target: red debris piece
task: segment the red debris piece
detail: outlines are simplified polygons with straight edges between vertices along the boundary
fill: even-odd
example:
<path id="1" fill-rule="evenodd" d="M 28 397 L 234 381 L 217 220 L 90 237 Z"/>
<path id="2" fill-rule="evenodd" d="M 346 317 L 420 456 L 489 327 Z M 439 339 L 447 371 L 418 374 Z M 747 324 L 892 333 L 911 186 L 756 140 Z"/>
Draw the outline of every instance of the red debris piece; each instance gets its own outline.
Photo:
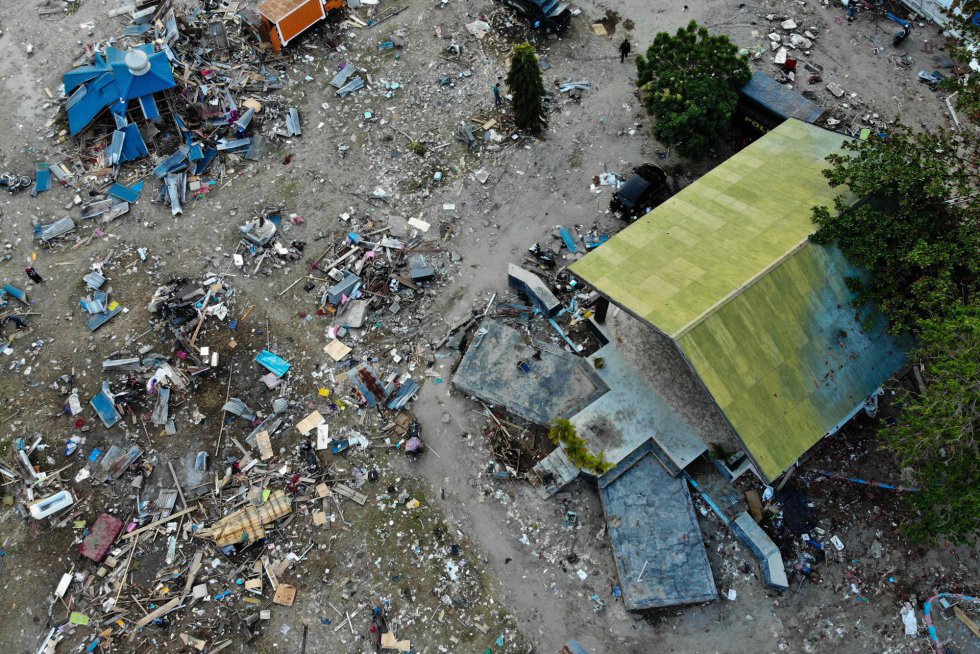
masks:
<path id="1" fill-rule="evenodd" d="M 88 534 L 83 541 L 79 553 L 97 563 L 101 562 L 107 554 L 123 529 L 123 521 L 107 514 L 101 514 Z"/>

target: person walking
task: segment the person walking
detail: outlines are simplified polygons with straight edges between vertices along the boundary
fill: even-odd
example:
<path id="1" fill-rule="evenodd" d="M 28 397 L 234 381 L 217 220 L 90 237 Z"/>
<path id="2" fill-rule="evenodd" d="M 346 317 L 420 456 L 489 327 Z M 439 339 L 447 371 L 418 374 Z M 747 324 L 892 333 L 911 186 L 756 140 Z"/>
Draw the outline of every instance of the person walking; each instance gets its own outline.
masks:
<path id="1" fill-rule="evenodd" d="M 621 63 L 623 63 L 630 53 L 631 49 L 631 45 L 628 39 L 624 39 L 619 48 L 621 56 Z"/>
<path id="2" fill-rule="evenodd" d="M 502 99 L 500 91 L 500 85 L 498 81 L 493 87 L 493 92 L 495 104 L 496 109 L 502 107 Z"/>

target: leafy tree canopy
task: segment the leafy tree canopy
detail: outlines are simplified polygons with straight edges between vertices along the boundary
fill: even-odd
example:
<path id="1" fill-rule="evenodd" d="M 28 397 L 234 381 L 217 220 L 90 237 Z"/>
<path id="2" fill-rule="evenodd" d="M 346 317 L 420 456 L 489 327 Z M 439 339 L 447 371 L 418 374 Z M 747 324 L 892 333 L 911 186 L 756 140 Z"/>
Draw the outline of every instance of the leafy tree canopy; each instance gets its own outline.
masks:
<path id="1" fill-rule="evenodd" d="M 980 0 L 968 0 L 955 4 L 957 8 L 946 11 L 947 19 L 946 32 L 959 35 L 956 45 L 951 49 L 951 54 L 960 61 L 972 68 L 969 73 L 961 77 L 948 76 L 940 85 L 947 93 L 956 93 L 955 108 L 961 113 L 961 120 L 965 118 L 975 123 L 980 123 L 980 45 Z"/>
<path id="2" fill-rule="evenodd" d="M 739 55 L 737 47 L 725 36 L 709 34 L 707 29 L 693 21 L 687 27 L 679 29 L 675 36 L 662 32 L 657 35 L 644 56 L 637 56 L 638 82 L 647 111 L 657 119 L 652 132 L 658 141 L 677 148 L 682 155 L 690 157 L 703 156 L 717 137 L 719 131 L 728 127 L 738 100 L 737 90 L 751 79 L 747 56 Z"/>
<path id="3" fill-rule="evenodd" d="M 980 444 L 977 439 L 980 422 L 980 309 L 976 306 L 956 307 L 946 319 L 926 320 L 922 326 L 916 358 L 924 368 L 923 376 L 926 386 L 922 394 L 909 393 L 901 398 L 902 412 L 897 424 L 883 430 L 881 434 L 887 447 L 895 454 L 901 466 L 911 468 L 920 492 L 908 495 L 907 500 L 916 511 L 903 525 L 909 535 L 918 540 L 931 540 L 942 535 L 962 543 L 975 542 L 980 532 Z"/>
<path id="4" fill-rule="evenodd" d="M 976 204 L 977 184 L 978 139 L 974 134 L 916 133 L 899 124 L 888 135 L 873 135 L 866 141 L 850 141 L 842 148 L 847 152 L 829 156 L 830 168 L 824 172 L 833 187 L 846 187 L 847 192 L 838 198 L 832 211 L 822 207 L 815 209 L 813 219 L 818 228 L 812 239 L 821 244 L 836 242 L 851 262 L 869 273 L 867 278 L 847 280 L 858 294 L 856 305 L 873 303 L 889 317 L 892 331 L 916 334 L 921 320 L 942 317 L 954 307 L 972 302 L 980 288 L 980 219 Z"/>
<path id="5" fill-rule="evenodd" d="M 532 45 L 528 43 L 516 45 L 513 49 L 510 68 L 506 80 L 512 94 L 515 123 L 518 128 L 533 133 L 539 133 L 547 124 L 545 119 L 542 98 L 544 94 L 544 86 L 538 60 Z"/>

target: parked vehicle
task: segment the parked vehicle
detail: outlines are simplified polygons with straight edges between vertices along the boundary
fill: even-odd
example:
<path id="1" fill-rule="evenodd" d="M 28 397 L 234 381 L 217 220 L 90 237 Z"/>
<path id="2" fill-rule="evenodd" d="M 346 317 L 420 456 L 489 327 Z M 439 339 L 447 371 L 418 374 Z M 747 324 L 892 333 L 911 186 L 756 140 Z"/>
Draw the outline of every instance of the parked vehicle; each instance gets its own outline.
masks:
<path id="1" fill-rule="evenodd" d="M 33 183 L 33 179 L 29 176 L 19 176 L 5 171 L 0 177 L 0 186 L 4 187 L 11 193 L 27 188 Z"/>
<path id="2" fill-rule="evenodd" d="M 539 243 L 534 243 L 528 250 L 533 256 L 539 265 L 545 269 L 554 269 L 556 266 L 556 259 L 557 255 L 552 251 L 541 247 Z"/>
<path id="3" fill-rule="evenodd" d="M 532 27 L 543 28 L 560 33 L 568 28 L 572 16 L 568 5 L 558 0 L 501 0 L 507 5 L 511 7 L 520 15 L 532 23 Z"/>
<path id="4" fill-rule="evenodd" d="M 611 210 L 623 218 L 629 220 L 634 220 L 646 214 L 665 200 L 671 195 L 671 189 L 665 172 L 658 166 L 648 163 L 635 168 L 633 173 L 627 180 L 613 195 L 610 205 Z"/>

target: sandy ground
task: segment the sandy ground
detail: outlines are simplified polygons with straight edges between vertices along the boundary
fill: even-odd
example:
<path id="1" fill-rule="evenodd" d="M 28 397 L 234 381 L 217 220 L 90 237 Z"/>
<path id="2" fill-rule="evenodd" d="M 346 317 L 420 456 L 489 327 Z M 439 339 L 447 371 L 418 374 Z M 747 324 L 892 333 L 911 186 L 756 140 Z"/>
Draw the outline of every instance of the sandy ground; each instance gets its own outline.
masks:
<path id="1" fill-rule="evenodd" d="M 327 53 L 318 34 L 296 47 L 303 55 L 285 66 L 292 82 L 284 93 L 304 116 L 304 136 L 272 147 L 261 163 L 236 166 L 241 176 L 176 219 L 144 197 L 130 216 L 109 226 L 107 235 L 76 248 L 61 246 L 41 251 L 31 241 L 31 220 L 49 221 L 67 214 L 73 193 L 58 188 L 40 196 L 0 196 L 0 236 L 10 257 L 0 263 L 0 279 L 26 283 L 22 270 L 37 251 L 36 267 L 50 282 L 42 286 L 26 285 L 37 308 L 33 333 L 18 342 L 17 358 L 25 355 L 27 340 L 35 342 L 30 374 L 4 366 L 0 373 L 4 414 L 22 412 L 2 428 L 3 439 L 41 432 L 58 448 L 67 429 L 45 418 L 60 401 L 46 386 L 72 366 L 87 394 L 97 388 L 100 360 L 146 328 L 145 302 L 159 279 L 227 268 L 237 225 L 263 207 L 281 204 L 307 221 L 289 232 L 319 250 L 318 234 L 336 240 L 349 230 L 340 213 L 384 221 L 415 216 L 453 228 L 441 285 L 400 318 L 378 318 L 393 344 L 434 343 L 454 324 L 506 288 L 506 266 L 536 241 L 555 246 L 556 225 L 599 225 L 608 234 L 622 227 L 607 213 L 608 192 L 590 193 L 590 179 L 604 170 L 624 172 L 663 149 L 648 136 L 649 121 L 634 95 L 634 67 L 619 62 L 617 45 L 625 33 L 638 51 L 657 32 L 697 19 L 749 49 L 765 48 L 754 65 L 771 72 L 767 14 L 793 18 L 819 37 L 809 60 L 822 65 L 824 83 L 811 87 L 819 101 L 838 119 L 872 127 L 875 115 L 933 127 L 949 122 L 942 100 L 913 78 L 919 67 L 935 66 L 936 56 L 919 51 L 923 38 L 939 42 L 932 27 L 918 28 L 904 48 L 915 62 L 907 67 L 890 55 L 891 24 L 872 24 L 866 14 L 852 24 L 835 21 L 843 12 L 817 3 L 769 2 L 742 6 L 735 2 L 667 3 L 632 0 L 577 4 L 582 11 L 566 38 L 536 37 L 539 51 L 551 65 L 545 80 L 589 79 L 593 86 L 579 104 L 560 97 L 545 139 L 468 152 L 454 138 L 455 124 L 478 113 L 492 113 L 492 80 L 505 73 L 506 38 L 497 34 L 478 44 L 461 27 L 495 4 L 450 0 L 443 8 L 421 1 L 374 31 L 344 32 L 346 53 Z M 976 550 L 911 548 L 894 532 L 895 498 L 807 480 L 824 527 L 842 534 L 847 550 L 828 566 L 823 582 L 780 597 L 764 591 L 745 550 L 709 514 L 701 521 L 719 591 L 736 590 L 738 599 L 633 617 L 609 593 L 616 580 L 609 542 L 601 536 L 601 508 L 592 485 L 576 481 L 565 504 L 541 501 L 534 490 L 519 482 L 492 480 L 483 473 L 490 459 L 479 435 L 486 420 L 473 412 L 479 406 L 453 392 L 449 384 L 428 382 L 414 405 L 433 451 L 415 465 L 394 458 L 387 475 L 411 477 L 433 504 L 432 521 L 446 520 L 474 550 L 479 573 L 538 652 L 554 652 L 573 635 L 594 652 L 926 652 L 925 639 L 902 639 L 900 603 L 914 596 L 920 601 L 955 579 L 960 591 L 977 590 Z M 56 108 L 43 89 L 57 90 L 61 74 L 82 51 L 80 44 L 112 37 L 126 21 L 104 17 L 116 2 L 84 0 L 73 15 L 38 18 L 34 3 L 0 6 L 0 64 L 4 110 L 0 116 L 0 168 L 28 173 L 38 159 L 57 160 L 59 149 L 49 137 Z M 73 558 L 70 534 L 35 530 L 6 509 L 0 515 L 8 561 L 0 577 L 4 651 L 33 652 L 47 627 L 47 596 Z M 325 325 L 300 318 L 314 303 L 299 287 L 281 297 L 276 295 L 306 269 L 299 265 L 234 279 L 238 307 L 259 306 L 243 350 L 272 342 L 301 360 L 304 373 L 314 368 Z M 88 265 L 115 252 L 114 296 L 132 310 L 92 338 L 84 333 L 76 308 Z M 376 90 L 340 100 L 323 88 L 336 64 L 351 57 L 378 79 L 398 79 L 404 90 L 388 100 Z M 299 620 L 316 621 L 318 608 L 278 616 L 253 645 L 254 651 L 299 651 Z M 188 468 L 194 451 L 213 442 L 216 420 L 159 449 Z M 454 643 L 419 623 L 412 634 L 420 651 L 483 652 L 480 642 Z M 887 472 L 880 455 L 857 438 L 850 463 L 872 475 Z M 340 643 L 331 626 L 316 633 L 310 652 L 364 651 L 364 644 Z M 715 161 L 682 162 L 671 155 L 665 163 L 682 186 Z M 448 40 L 433 37 L 435 27 L 458 34 L 464 60 L 450 63 L 438 55 Z M 941 623 L 961 652 L 980 651 L 956 620 Z M 197 403 L 213 412 L 223 400 L 223 382 L 212 381 Z M 845 589 L 859 565 L 870 602 L 858 604 Z M 355 194 L 381 185 L 393 198 L 389 205 L 370 205 Z M 397 57 L 375 46 L 403 27 L 408 33 Z M 431 146 L 424 159 L 407 152 L 406 135 Z M 132 265 L 135 247 L 147 247 L 155 258 L 150 266 Z M 317 382 L 304 376 L 296 384 L 298 397 L 315 395 Z M 387 541 L 371 540 L 363 558 L 392 552 Z M 885 546 L 885 561 L 873 560 L 867 551 L 876 536 Z M 310 566 L 305 582 L 313 590 L 327 559 Z M 605 16 L 610 36 L 595 36 L 588 25 Z M 435 370 L 447 381 L 453 359 L 437 359 Z M 848 93 L 838 100 L 823 88 L 833 80 Z M 577 528 L 564 527 L 565 509 L 579 512 Z M 235 390 L 244 394 L 255 380 L 239 375 Z M 485 186 L 470 176 L 481 167 L 491 173 Z M 386 125 L 363 120 L 366 109 L 386 119 Z M 435 84 L 444 74 L 456 78 L 450 89 Z M 593 611 L 592 593 L 605 601 L 605 611 Z M 430 181 L 435 170 L 445 171 L 441 185 Z M 446 201 L 458 205 L 455 213 L 441 210 Z M 584 583 L 574 573 L 579 567 L 590 575 Z M 719 143 L 716 157 L 730 151 Z"/>

